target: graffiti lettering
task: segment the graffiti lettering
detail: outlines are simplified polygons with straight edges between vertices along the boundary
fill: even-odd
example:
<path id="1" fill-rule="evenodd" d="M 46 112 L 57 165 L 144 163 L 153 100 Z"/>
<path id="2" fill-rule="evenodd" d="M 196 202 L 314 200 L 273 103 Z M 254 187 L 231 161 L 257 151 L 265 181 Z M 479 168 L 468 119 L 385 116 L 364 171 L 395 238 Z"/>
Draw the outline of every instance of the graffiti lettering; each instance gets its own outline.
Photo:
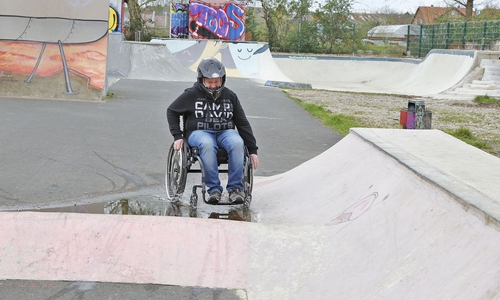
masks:
<path id="1" fill-rule="evenodd" d="M 388 194 L 381 200 L 378 198 L 379 194 L 378 192 L 373 192 L 372 194 L 368 195 L 357 201 L 345 210 L 339 215 L 337 217 L 326 223 L 327 226 L 336 225 L 343 223 L 350 222 L 355 220 L 365 213 L 374 206 L 379 203 L 386 200 L 391 194 Z"/>
<path id="2" fill-rule="evenodd" d="M 203 3 L 191 2 L 189 10 L 190 22 L 190 28 L 191 36 L 195 38 L 202 38 L 204 39 L 211 38 L 227 40 L 240 40 L 244 38 L 245 26 L 244 20 L 245 10 L 236 3 L 232 2 L 228 2 L 223 8 L 215 8 Z"/>
<path id="3" fill-rule="evenodd" d="M 189 34 L 188 26 L 189 22 L 189 16 L 188 11 L 189 5 L 180 3 L 172 3 L 171 10 L 171 37 L 176 38 L 188 38 Z"/>
<path id="4" fill-rule="evenodd" d="M 234 31 L 242 36 L 244 35 L 245 27 L 244 18 L 245 14 L 245 10 L 239 6 L 233 3 L 229 3 L 226 7 L 227 14 L 229 15 L 229 19 L 232 25 L 231 27 L 235 29 Z"/>

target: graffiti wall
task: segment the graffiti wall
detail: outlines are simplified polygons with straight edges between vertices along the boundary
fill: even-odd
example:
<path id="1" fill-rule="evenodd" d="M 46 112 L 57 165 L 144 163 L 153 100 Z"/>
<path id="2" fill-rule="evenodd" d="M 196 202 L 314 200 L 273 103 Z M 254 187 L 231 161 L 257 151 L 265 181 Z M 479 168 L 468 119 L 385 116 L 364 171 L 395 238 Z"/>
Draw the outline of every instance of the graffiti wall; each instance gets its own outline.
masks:
<path id="1" fill-rule="evenodd" d="M 245 15 L 246 3 L 233 1 L 223 2 L 191 0 L 189 4 L 189 31 L 191 38 L 198 39 L 215 39 L 233 41 L 244 41 L 245 35 Z"/>
<path id="2" fill-rule="evenodd" d="M 107 55 L 107 36 L 109 28 L 109 9 L 110 3 L 96 0 L 57 0 L 45 1 L 17 0 L 15 1 L 2 1 L 2 8 L 0 12 L 0 96 L 7 97 L 19 97 L 94 100 L 100 99 L 105 91 L 106 61 Z"/>
<path id="3" fill-rule="evenodd" d="M 182 38 L 184 39 L 189 37 L 189 31 L 188 27 L 189 23 L 189 4 L 177 3 L 171 3 L 171 27 L 170 38 Z"/>

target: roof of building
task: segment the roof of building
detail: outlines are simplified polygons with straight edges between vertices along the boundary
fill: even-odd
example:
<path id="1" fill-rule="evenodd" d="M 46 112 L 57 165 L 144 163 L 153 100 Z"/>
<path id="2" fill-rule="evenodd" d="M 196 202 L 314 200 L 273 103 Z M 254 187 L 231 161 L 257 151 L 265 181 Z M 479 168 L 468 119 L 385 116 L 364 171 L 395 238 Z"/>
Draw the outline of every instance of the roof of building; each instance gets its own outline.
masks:
<path id="1" fill-rule="evenodd" d="M 420 24 L 432 24 L 436 23 L 436 19 L 452 11 L 456 11 L 460 16 L 465 17 L 466 15 L 466 8 L 446 7 L 423 6 L 419 6 L 415 14 L 411 23 Z M 421 19 L 421 22 L 414 22 L 417 17 Z"/>
<path id="2" fill-rule="evenodd" d="M 373 28 L 368 31 L 367 37 L 372 38 L 405 38 L 408 34 L 408 26 L 410 26 L 410 35 L 415 35 L 419 34 L 419 30 L 418 25 L 411 25 L 405 24 L 407 25 L 392 25 L 378 26 Z"/>
<path id="3" fill-rule="evenodd" d="M 371 13 L 373 14 L 367 13 L 354 13 L 350 16 L 355 22 L 362 23 L 369 22 L 381 24 L 387 24 L 388 20 L 397 24 L 409 24 L 414 16 L 408 13 L 402 14 L 391 14 Z"/>

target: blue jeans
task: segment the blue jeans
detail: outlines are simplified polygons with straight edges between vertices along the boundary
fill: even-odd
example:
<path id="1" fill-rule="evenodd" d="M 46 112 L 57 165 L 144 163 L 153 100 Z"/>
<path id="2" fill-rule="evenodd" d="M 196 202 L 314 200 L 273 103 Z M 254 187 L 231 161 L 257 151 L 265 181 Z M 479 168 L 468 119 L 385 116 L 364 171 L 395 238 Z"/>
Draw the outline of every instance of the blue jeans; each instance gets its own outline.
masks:
<path id="1" fill-rule="evenodd" d="M 225 149 L 228 154 L 228 180 L 226 188 L 229 193 L 234 189 L 238 189 L 243 190 L 243 186 L 244 150 L 244 141 L 236 130 L 194 130 L 188 138 L 188 144 L 192 147 L 198 147 L 200 154 L 200 158 L 203 163 L 205 171 L 205 181 L 209 194 L 215 191 L 224 192 L 220 182 L 216 153 L 220 147 Z"/>

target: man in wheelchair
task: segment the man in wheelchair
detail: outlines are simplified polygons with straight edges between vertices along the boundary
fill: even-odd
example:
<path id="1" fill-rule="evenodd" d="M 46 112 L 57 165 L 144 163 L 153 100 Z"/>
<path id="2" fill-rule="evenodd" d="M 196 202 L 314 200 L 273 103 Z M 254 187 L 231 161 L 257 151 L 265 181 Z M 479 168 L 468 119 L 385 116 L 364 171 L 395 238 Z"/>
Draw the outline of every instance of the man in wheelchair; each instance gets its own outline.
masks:
<path id="1" fill-rule="evenodd" d="M 256 141 L 251 126 L 236 94 L 225 86 L 226 76 L 225 68 L 221 62 L 214 58 L 205 58 L 199 64 L 197 71 L 197 80 L 192 87 L 186 89 L 167 109 L 167 118 L 171 134 L 174 138 L 173 149 L 178 150 L 183 148 L 185 138 L 190 147 L 198 147 L 200 159 L 203 163 L 205 171 L 205 183 L 208 189 L 209 198 L 206 203 L 213 204 L 219 204 L 223 191 L 219 177 L 217 154 L 219 148 L 225 149 L 228 157 L 228 180 L 226 188 L 229 194 L 229 201 L 234 204 L 240 204 L 244 202 L 243 185 L 243 174 L 245 153 L 247 149 L 253 166 L 256 170 L 259 164 Z M 181 115 L 183 120 L 183 127 L 181 130 Z"/>

